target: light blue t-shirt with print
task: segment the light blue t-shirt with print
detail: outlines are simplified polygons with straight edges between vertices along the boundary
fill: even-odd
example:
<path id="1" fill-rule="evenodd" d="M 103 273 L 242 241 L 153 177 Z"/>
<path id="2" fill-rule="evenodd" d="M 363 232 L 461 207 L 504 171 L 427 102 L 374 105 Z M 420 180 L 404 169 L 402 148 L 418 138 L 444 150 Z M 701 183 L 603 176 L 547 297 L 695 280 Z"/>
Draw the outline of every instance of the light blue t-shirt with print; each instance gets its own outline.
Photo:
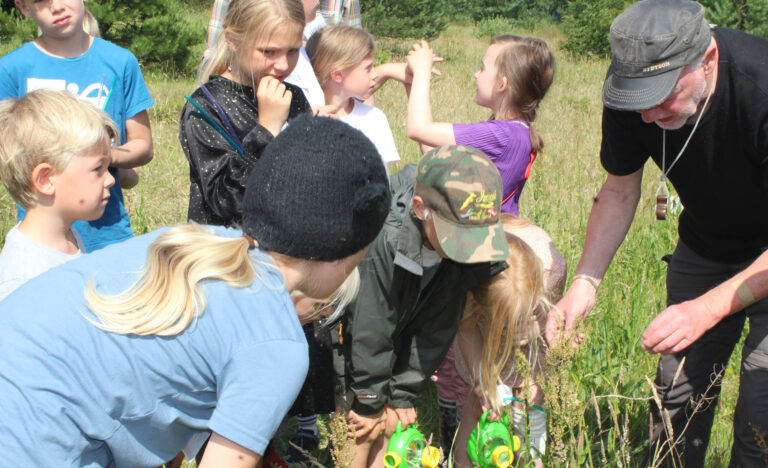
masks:
<path id="1" fill-rule="evenodd" d="M 153 102 L 144 81 L 138 62 L 131 52 L 99 38 L 94 38 L 91 46 L 85 54 L 75 58 L 61 58 L 48 55 L 30 42 L 0 58 L 0 99 L 12 97 L 18 98 L 29 92 L 39 89 L 67 90 L 84 98 L 106 111 L 115 122 L 121 134 L 121 145 L 124 141 L 126 120 L 151 107 Z M 116 170 L 110 169 L 116 180 L 110 190 L 111 196 L 102 218 L 91 222 L 77 221 L 73 226 L 81 235 L 88 252 L 101 248 L 112 243 L 124 240 L 132 236 L 130 221 L 125 208 Z M 22 219 L 25 213 L 19 206 L 18 220 Z"/>
<path id="2" fill-rule="evenodd" d="M 204 313 L 183 332 L 171 337 L 122 335 L 102 331 L 89 321 L 96 318 L 86 309 L 83 293 L 90 278 L 99 292 L 114 294 L 125 290 L 138 276 L 144 265 L 148 245 L 163 231 L 155 231 L 86 255 L 55 268 L 25 283 L 0 303 L 0 446 L 3 450 L 3 460 L 12 460 L 12 466 L 107 466 L 158 467 L 174 457 L 194 435 L 210 430 L 262 455 L 267 444 L 294 401 L 308 373 L 308 348 L 289 293 L 284 289 L 280 272 L 263 252 L 252 250 L 252 257 L 267 263 L 257 266 L 263 276 L 247 288 L 234 288 L 214 279 L 203 286 L 207 304 Z M 209 228 L 225 237 L 241 236 L 240 230 Z"/>

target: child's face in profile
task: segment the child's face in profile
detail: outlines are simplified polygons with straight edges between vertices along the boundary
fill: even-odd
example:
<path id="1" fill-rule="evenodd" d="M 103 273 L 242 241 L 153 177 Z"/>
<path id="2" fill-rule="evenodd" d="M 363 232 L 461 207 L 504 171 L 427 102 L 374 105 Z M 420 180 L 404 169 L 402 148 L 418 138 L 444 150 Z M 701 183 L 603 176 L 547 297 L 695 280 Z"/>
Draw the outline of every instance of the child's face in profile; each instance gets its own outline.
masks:
<path id="1" fill-rule="evenodd" d="M 297 293 L 292 298 L 296 312 L 301 324 L 303 325 L 321 317 L 328 316 L 332 311 L 326 300 L 320 300 L 311 298 L 301 293 Z"/>
<path id="2" fill-rule="evenodd" d="M 341 84 L 342 88 L 349 96 L 357 99 L 363 101 L 369 98 L 374 90 L 376 74 L 373 66 L 374 56 L 370 55 L 358 64 L 352 67 L 347 68 L 341 72 L 342 79 Z"/>
<path id="3" fill-rule="evenodd" d="M 476 82 L 476 91 L 475 102 L 479 105 L 484 107 L 493 109 L 498 93 L 498 75 L 496 63 L 499 54 L 503 45 L 501 44 L 491 44 L 487 50 L 482 60 L 480 69 L 474 75 Z"/>
<path id="4" fill-rule="evenodd" d="M 25 17 L 33 19 L 42 32 L 43 36 L 64 39 L 83 31 L 83 19 L 85 12 L 83 0 L 15 0 L 16 5 Z"/>
<path id="5" fill-rule="evenodd" d="M 302 29 L 292 24 L 284 24 L 277 27 L 268 39 L 257 39 L 252 46 L 244 46 L 237 49 L 237 57 L 239 69 L 239 78 L 247 85 L 256 85 L 263 76 L 272 76 L 281 81 L 288 77 L 292 72 L 297 64 L 302 43 Z"/>
<path id="6" fill-rule="evenodd" d="M 64 169 L 50 178 L 52 184 L 54 188 L 54 206 L 65 219 L 73 221 L 78 220 L 91 221 L 101 217 L 110 197 L 109 189 L 114 185 L 115 179 L 108 170 L 110 162 L 110 155 L 100 150 L 89 149 L 79 155 L 73 157 Z"/>

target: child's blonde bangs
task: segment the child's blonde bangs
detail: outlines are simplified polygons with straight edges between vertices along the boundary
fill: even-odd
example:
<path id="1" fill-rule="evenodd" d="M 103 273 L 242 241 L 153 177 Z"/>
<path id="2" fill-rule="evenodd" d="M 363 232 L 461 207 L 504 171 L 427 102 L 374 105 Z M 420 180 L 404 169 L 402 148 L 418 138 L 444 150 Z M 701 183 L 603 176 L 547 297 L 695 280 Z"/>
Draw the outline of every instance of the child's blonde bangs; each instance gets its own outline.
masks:
<path id="1" fill-rule="evenodd" d="M 305 25 L 305 19 L 302 3 L 298 0 L 233 0 L 228 7 L 221 32 L 216 39 L 215 50 L 211 57 L 202 63 L 199 76 L 201 81 L 207 82 L 211 75 L 220 75 L 237 63 L 236 56 L 240 51 L 267 43 L 281 27 L 289 28 L 288 32 L 293 33 L 290 28 L 296 28 L 295 33 L 300 37 Z M 232 51 L 227 39 L 238 43 L 236 49 Z"/>
<path id="2" fill-rule="evenodd" d="M 56 173 L 63 171 L 74 156 L 92 152 L 109 154 L 113 141 L 119 141 L 119 132 L 111 118 L 104 112 L 92 104 L 66 91 L 48 90 L 38 90 L 27 94 L 21 98 L 4 100 L 0 106 L 0 178 L 15 201 L 25 209 L 33 207 L 37 201 L 31 179 L 34 168 L 41 163 L 49 163 Z"/>

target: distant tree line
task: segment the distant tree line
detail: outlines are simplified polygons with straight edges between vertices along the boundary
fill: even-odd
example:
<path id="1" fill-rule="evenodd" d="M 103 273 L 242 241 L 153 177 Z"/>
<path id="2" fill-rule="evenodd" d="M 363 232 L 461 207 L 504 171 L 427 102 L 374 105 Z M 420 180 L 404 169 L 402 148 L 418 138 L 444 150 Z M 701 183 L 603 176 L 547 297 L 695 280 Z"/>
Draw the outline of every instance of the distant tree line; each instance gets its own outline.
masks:
<path id="1" fill-rule="evenodd" d="M 360 0 L 364 24 L 369 31 L 378 36 L 421 38 L 432 38 L 438 36 L 450 21 L 458 19 L 479 23 L 490 20 L 508 22 L 511 29 L 517 26 L 528 26 L 543 21 L 560 23 L 568 39 L 561 46 L 575 54 L 605 56 L 609 55 L 608 30 L 613 19 L 630 4 L 633 0 Z M 193 51 L 203 40 L 205 31 L 190 30 L 182 16 L 191 7 L 207 7 L 213 0 L 90 0 L 86 4 L 100 23 L 101 33 L 104 38 L 131 50 L 144 65 L 158 66 L 168 71 L 192 69 L 200 58 Z M 700 0 L 707 9 L 707 18 L 712 23 L 745 31 L 768 38 L 768 0 Z M 25 21 L 15 7 L 13 0 L 0 0 L 0 40 L 21 44 L 36 37 L 36 26 L 30 21 Z"/>

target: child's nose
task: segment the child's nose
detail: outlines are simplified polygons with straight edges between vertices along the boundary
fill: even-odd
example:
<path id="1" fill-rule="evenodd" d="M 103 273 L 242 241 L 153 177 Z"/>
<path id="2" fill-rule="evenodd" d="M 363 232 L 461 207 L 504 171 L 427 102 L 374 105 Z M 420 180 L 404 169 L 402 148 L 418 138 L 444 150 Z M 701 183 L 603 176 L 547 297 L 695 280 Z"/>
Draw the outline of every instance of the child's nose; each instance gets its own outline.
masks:
<path id="1" fill-rule="evenodd" d="M 106 174 L 104 186 L 105 188 L 109 188 L 113 186 L 115 182 L 115 178 L 110 171 L 106 171 Z"/>
<path id="2" fill-rule="evenodd" d="M 288 68 L 288 59 L 287 54 L 281 54 L 275 61 L 273 66 L 277 71 L 282 72 L 286 71 Z"/>
<path id="3" fill-rule="evenodd" d="M 57 11 L 61 9 L 63 5 L 62 4 L 61 0 L 49 0 L 49 7 L 51 11 Z"/>

